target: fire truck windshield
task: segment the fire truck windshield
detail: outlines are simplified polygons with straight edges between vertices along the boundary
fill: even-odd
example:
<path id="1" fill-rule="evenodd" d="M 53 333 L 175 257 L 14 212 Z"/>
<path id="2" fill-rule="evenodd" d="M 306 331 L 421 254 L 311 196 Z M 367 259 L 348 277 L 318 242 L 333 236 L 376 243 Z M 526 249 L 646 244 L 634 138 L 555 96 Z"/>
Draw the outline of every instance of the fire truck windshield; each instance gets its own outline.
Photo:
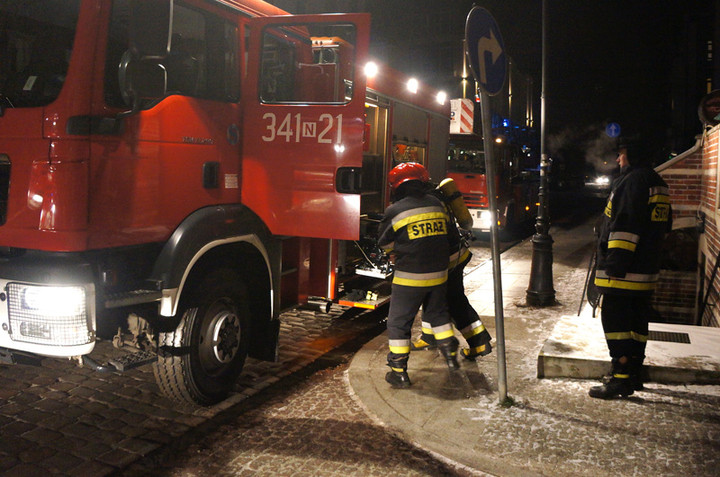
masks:
<path id="1" fill-rule="evenodd" d="M 3 108 L 33 107 L 47 105 L 56 99 L 62 88 L 68 68 L 79 10 L 79 0 L 16 0 L 0 3 L 0 93 Z"/>
<path id="2" fill-rule="evenodd" d="M 451 172 L 470 173 L 485 174 L 485 157 L 483 151 L 471 148 L 459 147 L 453 147 L 451 146 L 448 151 L 448 171 Z"/>

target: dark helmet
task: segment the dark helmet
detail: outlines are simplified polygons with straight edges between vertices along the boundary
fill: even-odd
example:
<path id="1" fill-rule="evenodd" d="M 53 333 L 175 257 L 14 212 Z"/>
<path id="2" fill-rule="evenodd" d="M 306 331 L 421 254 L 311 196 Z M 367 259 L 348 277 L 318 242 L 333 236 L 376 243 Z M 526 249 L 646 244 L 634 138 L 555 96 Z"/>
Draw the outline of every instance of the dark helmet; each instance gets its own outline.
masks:
<path id="1" fill-rule="evenodd" d="M 627 151 L 628 162 L 633 165 L 637 165 L 645 161 L 647 153 L 642 142 L 640 135 L 636 134 L 634 135 L 627 135 L 619 137 L 617 143 L 617 151 L 624 149 Z"/>
<path id="2" fill-rule="evenodd" d="M 394 191 L 402 184 L 409 181 L 416 180 L 426 184 L 429 180 L 429 174 L 426 168 L 421 164 L 413 162 L 406 162 L 398 165 L 391 170 L 388 175 L 388 179 L 392 190 Z"/>

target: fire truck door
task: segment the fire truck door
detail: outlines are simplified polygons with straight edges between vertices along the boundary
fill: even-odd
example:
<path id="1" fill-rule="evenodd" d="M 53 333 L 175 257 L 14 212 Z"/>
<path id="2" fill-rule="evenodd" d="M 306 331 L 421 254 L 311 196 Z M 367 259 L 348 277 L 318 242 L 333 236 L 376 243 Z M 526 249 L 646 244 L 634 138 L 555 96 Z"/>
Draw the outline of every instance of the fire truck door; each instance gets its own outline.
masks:
<path id="1" fill-rule="evenodd" d="M 363 67 L 367 55 L 370 17 L 365 14 L 343 15 L 306 15 L 256 18 L 251 21 L 247 75 L 243 88 L 244 120 L 242 163 L 242 198 L 265 222 L 274 234 L 339 239 L 357 239 L 359 232 L 360 196 L 363 143 L 365 82 Z"/>

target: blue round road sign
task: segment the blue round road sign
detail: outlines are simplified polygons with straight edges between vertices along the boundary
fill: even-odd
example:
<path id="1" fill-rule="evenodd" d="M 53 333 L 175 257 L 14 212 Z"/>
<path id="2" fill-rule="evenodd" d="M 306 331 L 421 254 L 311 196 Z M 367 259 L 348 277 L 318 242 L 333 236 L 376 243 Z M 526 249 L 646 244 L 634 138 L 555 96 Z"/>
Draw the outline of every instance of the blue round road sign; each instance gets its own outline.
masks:
<path id="1" fill-rule="evenodd" d="M 485 9 L 481 7 L 473 7 L 468 15 L 466 22 L 466 52 L 473 74 L 481 89 L 487 94 L 491 96 L 498 94 L 502 89 L 505 81 L 507 65 L 507 58 L 505 54 L 503 40 L 499 28 L 491 14 Z"/>
<path id="2" fill-rule="evenodd" d="M 616 138 L 620 136 L 621 132 L 621 128 L 619 124 L 614 122 L 613 122 L 606 124 L 606 129 L 605 131 L 607 136 L 611 138 Z"/>

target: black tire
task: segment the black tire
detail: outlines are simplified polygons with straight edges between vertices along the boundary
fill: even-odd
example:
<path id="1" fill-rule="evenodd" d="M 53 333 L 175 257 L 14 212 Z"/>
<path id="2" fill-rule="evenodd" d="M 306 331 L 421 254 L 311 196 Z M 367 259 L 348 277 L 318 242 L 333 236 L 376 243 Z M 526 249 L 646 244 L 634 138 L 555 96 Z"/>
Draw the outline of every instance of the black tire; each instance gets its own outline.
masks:
<path id="1" fill-rule="evenodd" d="M 242 370 L 248 351 L 249 313 L 246 303 L 246 288 L 235 272 L 227 270 L 217 270 L 208 274 L 189 300 L 183 300 L 180 323 L 175 330 L 159 334 L 160 354 L 153 367 L 157 383 L 164 394 L 175 400 L 192 404 L 211 405 L 221 401 L 231 392 Z"/>

